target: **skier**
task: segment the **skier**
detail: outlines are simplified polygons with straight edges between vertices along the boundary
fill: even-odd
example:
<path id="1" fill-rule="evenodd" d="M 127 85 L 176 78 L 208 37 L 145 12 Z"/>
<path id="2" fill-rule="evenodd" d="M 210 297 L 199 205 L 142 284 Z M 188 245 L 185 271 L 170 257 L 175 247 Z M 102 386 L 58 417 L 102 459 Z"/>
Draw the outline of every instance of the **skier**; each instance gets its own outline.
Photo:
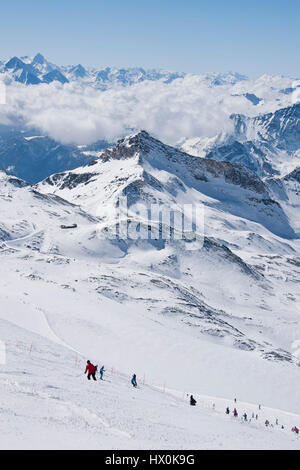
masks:
<path id="1" fill-rule="evenodd" d="M 265 422 L 265 426 L 268 427 L 270 423 L 269 422 L 267 419 Z"/>
<path id="2" fill-rule="evenodd" d="M 86 374 L 88 373 L 87 377 L 89 381 L 91 378 L 92 377 L 95 382 L 96 380 L 96 376 L 95 376 L 98 366 L 94 366 L 88 359 L 86 368 L 85 373 Z"/>
<path id="3" fill-rule="evenodd" d="M 196 406 L 197 402 L 194 398 L 192 394 L 190 397 L 190 405 L 192 406 Z"/>
<path id="4" fill-rule="evenodd" d="M 299 430 L 296 426 L 292 428 L 292 432 L 294 432 L 298 435 L 299 434 Z"/>
<path id="5" fill-rule="evenodd" d="M 234 413 L 234 417 L 238 417 L 238 413 L 236 408 L 234 408 L 233 415 Z"/>
<path id="6" fill-rule="evenodd" d="M 246 420 L 247 422 L 247 415 L 245 412 L 243 416 L 245 422 Z"/>
<path id="7" fill-rule="evenodd" d="M 100 380 L 103 380 L 103 375 L 105 371 L 104 366 L 102 366 L 100 370 Z"/>
<path id="8" fill-rule="evenodd" d="M 137 386 L 136 374 L 134 374 L 131 380 L 131 384 L 134 385 L 132 386 L 136 388 Z"/>
<path id="9" fill-rule="evenodd" d="M 229 415 L 230 414 L 230 410 L 228 406 L 226 409 L 226 414 Z"/>

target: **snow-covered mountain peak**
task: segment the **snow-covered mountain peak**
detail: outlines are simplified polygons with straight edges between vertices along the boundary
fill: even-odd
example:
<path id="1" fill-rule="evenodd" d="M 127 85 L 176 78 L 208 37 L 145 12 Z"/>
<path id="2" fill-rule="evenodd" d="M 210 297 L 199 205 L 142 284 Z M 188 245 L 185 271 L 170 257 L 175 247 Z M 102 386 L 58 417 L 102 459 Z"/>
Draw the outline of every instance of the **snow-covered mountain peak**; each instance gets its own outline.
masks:
<path id="1" fill-rule="evenodd" d="M 32 64 L 41 64 L 39 65 L 45 64 L 46 61 L 44 57 L 41 53 L 37 53 L 33 59 L 32 62 Z"/>
<path id="2" fill-rule="evenodd" d="M 130 206 L 139 202 L 164 204 L 167 208 L 180 200 L 212 206 L 218 206 L 236 216 L 246 217 L 262 224 L 274 233 L 289 238 L 296 236 L 279 204 L 272 199 L 264 182 L 251 170 L 240 164 L 194 157 L 161 142 L 143 130 L 121 140 L 114 146 L 101 152 L 98 157 L 87 165 L 71 171 L 52 175 L 37 186 L 40 192 L 57 194 L 71 202 L 81 205 L 87 211 L 97 214 L 103 205 L 115 205 L 119 195 L 127 195 Z"/>
<path id="3" fill-rule="evenodd" d="M 267 195 L 267 191 L 263 182 L 256 174 L 246 167 L 237 163 L 221 162 L 208 159 L 202 159 L 188 154 L 180 150 L 165 144 L 151 135 L 147 131 L 143 130 L 130 135 L 120 140 L 113 146 L 99 153 L 98 158 L 89 163 L 87 167 L 75 169 L 73 173 L 85 173 L 96 174 L 102 171 L 102 166 L 105 162 L 131 159 L 135 159 L 137 165 L 149 171 L 149 167 L 155 168 L 160 171 L 168 171 L 174 174 L 179 174 L 183 177 L 190 177 L 199 181 L 208 182 L 210 179 L 223 178 L 226 183 L 241 186 L 243 189 L 250 190 L 262 195 Z"/>

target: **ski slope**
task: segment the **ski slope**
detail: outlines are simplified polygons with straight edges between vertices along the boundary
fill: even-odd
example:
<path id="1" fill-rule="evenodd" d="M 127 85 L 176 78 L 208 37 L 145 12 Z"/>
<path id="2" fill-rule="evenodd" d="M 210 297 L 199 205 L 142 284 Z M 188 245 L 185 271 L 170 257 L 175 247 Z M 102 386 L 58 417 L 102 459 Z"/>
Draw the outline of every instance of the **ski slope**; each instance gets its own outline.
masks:
<path id="1" fill-rule="evenodd" d="M 138 389 L 133 389 L 130 383 L 130 377 L 107 368 L 104 382 L 88 382 L 83 374 L 85 364 L 83 358 L 70 349 L 1 320 L 1 333 L 7 347 L 7 365 L 0 365 L 0 406 L 2 418 L 0 423 L 1 449 L 44 449 L 300 449 L 300 441 L 289 429 L 300 422 L 300 416 L 264 408 L 260 413 L 258 421 L 246 423 L 225 414 L 225 406 L 233 406 L 232 401 L 210 397 L 200 397 L 197 408 L 191 408 L 186 399 L 177 392 L 148 385 L 141 382 Z M 283 431 L 279 425 L 265 429 L 264 422 L 266 418 L 275 423 L 276 418 L 286 426 Z M 237 403 L 237 407 L 242 411 L 257 410 L 257 405 Z M 215 410 L 211 409 L 214 402 Z"/>

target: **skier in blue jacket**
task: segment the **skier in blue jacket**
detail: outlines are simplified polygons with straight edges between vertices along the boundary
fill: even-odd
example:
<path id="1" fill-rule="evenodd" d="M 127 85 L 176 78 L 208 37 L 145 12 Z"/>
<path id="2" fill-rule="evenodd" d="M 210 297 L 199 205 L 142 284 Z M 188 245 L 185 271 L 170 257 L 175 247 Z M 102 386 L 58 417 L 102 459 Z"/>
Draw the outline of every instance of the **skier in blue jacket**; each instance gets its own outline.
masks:
<path id="1" fill-rule="evenodd" d="M 133 387 L 137 387 L 137 383 L 136 374 L 134 374 L 131 380 L 131 385 L 132 383 Z"/>
<path id="2" fill-rule="evenodd" d="M 105 371 L 104 366 L 102 366 L 100 370 L 100 380 L 103 380 L 103 375 Z"/>

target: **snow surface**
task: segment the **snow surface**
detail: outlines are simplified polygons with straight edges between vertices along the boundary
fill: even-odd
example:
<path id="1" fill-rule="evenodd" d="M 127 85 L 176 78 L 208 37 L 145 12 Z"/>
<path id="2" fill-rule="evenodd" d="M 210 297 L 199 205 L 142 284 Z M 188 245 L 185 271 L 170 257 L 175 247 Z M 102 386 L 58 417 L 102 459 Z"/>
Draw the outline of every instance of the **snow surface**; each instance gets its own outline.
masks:
<path id="1" fill-rule="evenodd" d="M 2 448 L 220 448 L 299 449 L 299 440 L 289 429 L 300 425 L 299 356 L 300 333 L 299 316 L 299 239 L 289 226 L 283 209 L 277 204 L 261 205 L 262 200 L 269 200 L 268 189 L 254 173 L 246 169 L 190 157 L 155 140 L 144 132 L 127 138 L 115 147 L 102 153 L 95 164 L 54 176 L 33 188 L 4 172 L 0 172 L 0 241 L 1 277 L 0 339 L 7 345 L 7 363 L 0 365 L 0 393 L 2 420 Z M 102 235 L 115 224 L 114 212 L 117 196 L 125 193 L 129 195 L 131 209 L 140 202 L 159 201 L 166 205 L 199 202 L 205 205 L 205 243 L 201 250 L 190 251 L 184 241 L 115 240 Z M 86 359 L 107 367 L 106 382 L 88 383 L 83 374 Z M 246 411 L 250 417 L 262 405 L 258 420 L 245 423 L 224 415 L 227 404 L 232 409 L 235 396 L 240 417 Z M 189 408 L 186 393 L 193 393 L 200 402 L 197 408 Z M 137 373 L 140 386 L 137 390 L 131 389 L 130 378 L 133 373 Z M 77 224 L 77 228 L 62 231 L 61 225 Z M 267 418 L 273 426 L 266 429 L 264 423 Z M 274 425 L 277 418 L 284 428 Z"/>
<path id="2" fill-rule="evenodd" d="M 133 389 L 127 376 L 109 368 L 103 382 L 88 382 L 83 375 L 84 360 L 70 349 L 1 320 L 2 336 L 7 346 L 8 364 L 0 367 L 0 406 L 2 418 L 0 425 L 1 433 L 0 449 L 224 449 L 300 449 L 300 440 L 290 430 L 300 419 L 299 415 L 263 408 L 260 412 L 257 405 L 237 402 L 236 406 L 240 411 L 247 412 L 250 419 L 253 411 L 259 418 L 246 423 L 237 418 L 225 415 L 225 406 L 234 407 L 234 401 L 195 395 L 198 401 L 197 408 L 190 408 L 186 394 L 140 382 L 139 389 Z M 264 423 L 267 418 L 272 426 L 266 428 Z M 275 424 L 277 418 L 280 425 Z"/>

